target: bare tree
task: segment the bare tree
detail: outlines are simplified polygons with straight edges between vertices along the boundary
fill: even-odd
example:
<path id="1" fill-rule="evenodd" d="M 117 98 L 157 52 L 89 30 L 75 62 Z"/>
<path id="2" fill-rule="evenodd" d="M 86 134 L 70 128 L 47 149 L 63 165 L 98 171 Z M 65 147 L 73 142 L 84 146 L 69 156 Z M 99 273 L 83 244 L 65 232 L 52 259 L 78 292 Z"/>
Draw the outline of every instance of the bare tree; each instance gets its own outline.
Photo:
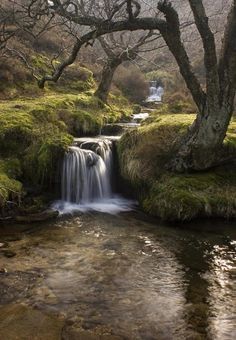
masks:
<path id="1" fill-rule="evenodd" d="M 144 10 L 143 1 L 139 0 L 126 0 L 122 1 L 102 0 L 97 1 L 91 0 L 84 1 L 70 0 L 45 0 L 45 10 L 69 21 L 78 26 L 78 37 L 69 57 L 65 60 L 50 74 L 43 76 L 38 85 L 42 88 L 47 81 L 57 81 L 66 67 L 74 62 L 82 46 L 91 45 L 99 37 L 109 33 L 128 30 L 130 31 L 145 30 L 159 31 L 170 51 L 173 55 L 189 90 L 198 108 L 197 118 L 181 142 L 179 149 L 169 167 L 174 171 L 197 170 L 205 169 L 226 160 L 222 146 L 232 114 L 236 88 L 236 0 L 231 0 L 231 6 L 225 26 L 224 36 L 220 56 L 217 55 L 216 41 L 206 11 L 203 0 L 188 0 L 191 15 L 194 20 L 195 25 L 202 42 L 206 75 L 206 84 L 201 84 L 193 70 L 187 51 L 182 39 L 181 28 L 181 23 L 177 7 L 173 7 L 177 1 L 165 0 L 159 1 L 157 7 L 151 15 Z M 44 0 L 34 0 L 35 3 Z"/>
<path id="2" fill-rule="evenodd" d="M 139 53 L 144 52 L 144 49 L 141 50 L 141 47 L 144 47 L 145 43 L 147 45 L 156 40 L 159 37 L 155 35 L 150 30 L 147 34 L 143 35 L 137 39 L 129 35 L 126 40 L 123 32 L 117 35 L 111 34 L 106 36 L 105 38 L 103 37 L 98 38 L 102 47 L 104 51 L 107 56 L 103 69 L 101 79 L 97 89 L 95 95 L 104 102 L 107 102 L 107 98 L 109 93 L 113 77 L 116 70 L 123 62 L 128 61 L 132 61 L 136 59 L 139 55 Z"/>

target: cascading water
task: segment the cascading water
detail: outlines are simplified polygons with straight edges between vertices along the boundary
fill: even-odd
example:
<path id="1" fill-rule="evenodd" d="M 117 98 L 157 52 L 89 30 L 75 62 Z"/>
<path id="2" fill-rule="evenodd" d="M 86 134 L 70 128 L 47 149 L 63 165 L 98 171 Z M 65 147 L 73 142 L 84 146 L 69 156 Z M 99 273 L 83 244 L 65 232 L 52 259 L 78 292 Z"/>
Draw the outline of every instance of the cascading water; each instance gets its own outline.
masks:
<path id="1" fill-rule="evenodd" d="M 111 181 L 112 183 L 113 163 L 113 157 L 112 146 L 113 144 L 111 140 L 105 139 L 101 137 L 97 138 L 87 138 L 89 139 L 80 138 L 75 140 L 76 146 L 71 146 L 65 154 L 62 167 L 61 179 L 62 195 L 62 200 L 54 203 L 52 207 L 62 213 L 72 213 L 78 211 L 85 212 L 89 210 L 94 210 L 102 212 L 106 212 L 114 214 L 123 211 L 128 211 L 132 209 L 135 202 L 124 198 L 112 192 Z"/>
<path id="2" fill-rule="evenodd" d="M 73 146 L 69 148 L 64 157 L 62 175 L 62 197 L 63 201 L 80 204 L 84 204 L 111 197 L 111 182 L 112 160 L 112 155 L 110 141 L 97 143 L 91 142 L 85 142 L 78 146 Z M 88 150 L 91 148 L 96 150 Z"/>
<path id="3" fill-rule="evenodd" d="M 160 102 L 162 101 L 162 97 L 164 93 L 164 90 L 162 86 L 158 85 L 156 81 L 151 81 L 150 84 L 149 95 L 146 101 L 147 102 Z"/>

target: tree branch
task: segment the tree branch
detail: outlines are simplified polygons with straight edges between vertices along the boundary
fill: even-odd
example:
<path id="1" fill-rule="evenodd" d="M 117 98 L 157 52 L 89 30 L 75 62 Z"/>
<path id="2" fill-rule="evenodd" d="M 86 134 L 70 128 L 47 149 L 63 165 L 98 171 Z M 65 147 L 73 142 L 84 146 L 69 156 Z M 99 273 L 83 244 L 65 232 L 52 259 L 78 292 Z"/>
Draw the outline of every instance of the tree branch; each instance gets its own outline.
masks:
<path id="1" fill-rule="evenodd" d="M 189 89 L 196 104 L 199 110 L 199 114 L 203 114 L 204 109 L 206 102 L 206 96 L 198 80 L 193 71 L 186 51 L 181 39 L 180 24 L 178 15 L 176 11 L 169 0 L 163 0 L 158 3 L 158 9 L 165 15 L 166 21 L 165 25 L 160 25 L 159 30 L 165 41 L 168 47 L 172 53 L 176 60 L 180 70 L 180 72 L 184 79 L 188 88 Z"/>
<path id="2" fill-rule="evenodd" d="M 234 99 L 236 90 L 236 0 L 234 0 L 229 13 L 224 35 L 220 60 L 219 63 L 219 70 L 221 93 L 221 105 L 226 105 L 227 101 L 233 106 Z"/>
<path id="3" fill-rule="evenodd" d="M 203 5 L 202 0 L 189 0 L 190 6 L 192 10 L 194 17 L 196 26 L 200 34 L 203 43 L 204 51 L 204 58 L 206 73 L 206 91 L 208 95 L 209 93 L 208 100 L 208 104 L 212 107 L 213 111 L 217 111 L 219 108 L 220 91 L 218 70 L 216 50 L 215 41 L 214 35 L 209 27 L 208 18 L 206 15 L 205 9 Z"/>

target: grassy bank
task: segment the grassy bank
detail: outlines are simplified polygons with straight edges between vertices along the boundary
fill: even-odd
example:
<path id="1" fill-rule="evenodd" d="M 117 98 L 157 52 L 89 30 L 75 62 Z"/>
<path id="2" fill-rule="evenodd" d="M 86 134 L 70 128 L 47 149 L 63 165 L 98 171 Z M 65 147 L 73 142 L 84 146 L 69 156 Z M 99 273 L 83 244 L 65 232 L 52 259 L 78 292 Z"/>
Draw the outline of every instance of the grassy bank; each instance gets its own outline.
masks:
<path id="1" fill-rule="evenodd" d="M 205 216 L 210 216 L 230 218 L 236 217 L 236 164 L 226 165 L 205 172 L 190 174 L 182 174 L 178 175 L 168 172 L 165 168 L 165 166 L 174 154 L 179 140 L 193 121 L 195 116 L 191 114 L 162 115 L 158 114 L 154 115 L 150 121 L 138 129 L 130 132 L 124 135 L 119 145 L 119 154 L 122 177 L 135 189 L 141 205 L 144 211 L 167 220 L 190 220 L 196 217 Z M 228 148 L 236 148 L 236 122 L 232 122 L 229 128 L 225 143 Z"/>

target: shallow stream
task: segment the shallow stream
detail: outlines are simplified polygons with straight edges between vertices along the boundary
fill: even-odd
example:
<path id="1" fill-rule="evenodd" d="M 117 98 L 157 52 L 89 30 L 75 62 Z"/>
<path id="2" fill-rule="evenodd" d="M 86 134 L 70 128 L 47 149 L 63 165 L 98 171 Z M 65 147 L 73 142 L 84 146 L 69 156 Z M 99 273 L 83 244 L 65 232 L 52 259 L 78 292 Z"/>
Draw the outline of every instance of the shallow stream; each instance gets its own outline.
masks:
<path id="1" fill-rule="evenodd" d="M 0 325 L 1 323 L 1 309 L 16 303 L 26 305 L 46 313 L 50 313 L 70 322 L 71 327 L 77 327 L 93 334 L 108 334 L 107 340 L 114 336 L 118 339 L 235 339 L 236 313 L 236 240 L 235 223 L 201 221 L 177 228 L 173 225 L 165 225 L 157 221 L 149 221 L 147 217 L 138 212 L 127 212 L 116 215 L 92 212 L 69 218 L 63 218 L 45 225 L 19 226 L 0 226 L 0 241 L 17 255 L 7 259 L 0 250 L 0 306 Z M 1 340 L 14 339 L 7 336 Z"/>

